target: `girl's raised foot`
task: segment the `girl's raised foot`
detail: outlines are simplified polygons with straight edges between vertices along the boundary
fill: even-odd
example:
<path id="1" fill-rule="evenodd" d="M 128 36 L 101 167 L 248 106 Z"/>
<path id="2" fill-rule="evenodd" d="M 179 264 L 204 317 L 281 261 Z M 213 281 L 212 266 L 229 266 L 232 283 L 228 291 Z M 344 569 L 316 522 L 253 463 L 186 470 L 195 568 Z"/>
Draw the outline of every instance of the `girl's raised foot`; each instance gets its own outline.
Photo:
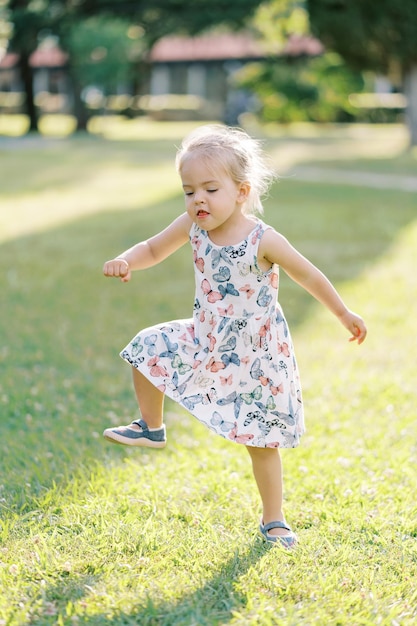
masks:
<path id="1" fill-rule="evenodd" d="M 166 444 L 166 430 L 164 425 L 160 428 L 150 430 L 143 419 L 133 421 L 130 425 L 125 426 L 113 427 L 105 429 L 103 435 L 109 442 L 132 446 L 138 446 L 156 448 L 163 448 Z"/>

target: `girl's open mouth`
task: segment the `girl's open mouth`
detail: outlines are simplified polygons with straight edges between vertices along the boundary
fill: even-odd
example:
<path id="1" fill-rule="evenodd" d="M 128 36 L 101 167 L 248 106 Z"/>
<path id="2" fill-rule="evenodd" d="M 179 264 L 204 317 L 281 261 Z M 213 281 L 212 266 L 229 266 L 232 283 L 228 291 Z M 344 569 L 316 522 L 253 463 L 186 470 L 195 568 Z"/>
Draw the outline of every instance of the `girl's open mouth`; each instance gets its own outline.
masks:
<path id="1" fill-rule="evenodd" d="M 201 209 L 197 211 L 197 217 L 206 217 L 210 214 L 206 211 Z"/>

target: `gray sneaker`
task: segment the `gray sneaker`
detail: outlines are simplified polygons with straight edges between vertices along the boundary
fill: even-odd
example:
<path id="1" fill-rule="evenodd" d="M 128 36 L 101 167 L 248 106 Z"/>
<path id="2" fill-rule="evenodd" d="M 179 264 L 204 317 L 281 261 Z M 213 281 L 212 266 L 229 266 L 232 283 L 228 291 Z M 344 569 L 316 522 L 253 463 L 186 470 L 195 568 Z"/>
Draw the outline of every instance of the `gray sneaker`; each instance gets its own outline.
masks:
<path id="1" fill-rule="evenodd" d="M 140 419 L 131 423 L 131 425 L 109 428 L 105 429 L 103 433 L 104 437 L 111 442 L 131 446 L 140 446 L 156 448 L 163 448 L 166 444 L 166 434 L 165 425 L 158 429 L 153 430 L 149 430 L 148 426 L 144 420 Z M 140 426 L 141 431 L 131 427 L 134 424 Z"/>

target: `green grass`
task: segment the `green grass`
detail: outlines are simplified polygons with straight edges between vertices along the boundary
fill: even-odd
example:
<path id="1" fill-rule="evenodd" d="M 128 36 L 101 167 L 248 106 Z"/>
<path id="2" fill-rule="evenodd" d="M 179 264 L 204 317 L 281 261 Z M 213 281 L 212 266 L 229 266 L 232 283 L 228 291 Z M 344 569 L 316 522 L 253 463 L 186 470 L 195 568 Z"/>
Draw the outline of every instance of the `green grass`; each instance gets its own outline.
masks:
<path id="1" fill-rule="evenodd" d="M 189 251 L 185 247 L 164 264 L 135 276 L 128 285 L 101 277 L 102 262 L 139 239 L 154 233 L 182 210 L 183 203 L 172 160 L 184 126 L 150 126 L 141 140 L 81 136 L 63 140 L 0 146 L 0 169 L 3 173 L 0 212 L 1 317 L 0 322 L 0 626 L 37 625 L 252 626 L 374 626 L 411 626 L 417 620 L 416 392 L 417 367 L 414 305 L 417 298 L 417 203 L 413 193 L 304 183 L 286 177 L 276 185 L 266 205 L 266 218 L 332 278 L 349 305 L 366 317 L 370 335 L 361 348 L 351 344 L 336 320 L 283 276 L 280 297 L 290 323 L 303 380 L 308 430 L 299 448 L 284 452 L 286 515 L 301 539 L 298 549 L 290 554 L 264 545 L 255 532 L 260 508 L 245 449 L 214 436 L 171 401 L 165 406 L 170 445 L 163 451 L 130 450 L 105 443 L 100 434 L 109 423 L 124 423 L 136 413 L 128 369 L 117 353 L 139 328 L 158 321 L 190 316 L 193 290 Z M 281 157 L 293 138 L 269 133 L 268 148 Z M 298 136 L 297 159 L 309 158 L 318 137 Z M 363 170 L 366 151 L 358 138 L 351 167 Z M 401 172 L 402 156 L 387 148 L 386 155 Z M 336 150 L 338 137 L 327 135 L 321 141 Z"/>

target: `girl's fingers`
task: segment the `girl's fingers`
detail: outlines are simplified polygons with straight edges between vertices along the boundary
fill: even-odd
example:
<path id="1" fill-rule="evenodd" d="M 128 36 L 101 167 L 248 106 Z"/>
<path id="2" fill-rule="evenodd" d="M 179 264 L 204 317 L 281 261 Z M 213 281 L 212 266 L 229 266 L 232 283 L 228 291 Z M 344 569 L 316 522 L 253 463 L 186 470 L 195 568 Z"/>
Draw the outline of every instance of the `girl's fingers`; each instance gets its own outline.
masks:
<path id="1" fill-rule="evenodd" d="M 129 272 L 129 267 L 126 261 L 125 263 L 121 263 L 118 268 L 118 275 L 121 277 L 125 277 Z"/>
<path id="2" fill-rule="evenodd" d="M 358 341 L 358 344 L 360 344 L 365 340 L 367 332 L 366 328 L 364 325 L 361 327 L 354 325 L 352 332 L 352 337 L 349 338 L 349 341 Z"/>
<path id="3" fill-rule="evenodd" d="M 104 264 L 103 271 L 104 275 L 108 277 L 118 277 L 122 278 L 124 277 L 128 277 L 127 280 L 131 279 L 130 278 L 130 270 L 128 262 L 122 259 L 118 259 L 109 261 Z"/>
<path id="4" fill-rule="evenodd" d="M 105 263 L 103 268 L 103 272 L 105 276 L 113 276 L 113 269 L 110 263 Z"/>

